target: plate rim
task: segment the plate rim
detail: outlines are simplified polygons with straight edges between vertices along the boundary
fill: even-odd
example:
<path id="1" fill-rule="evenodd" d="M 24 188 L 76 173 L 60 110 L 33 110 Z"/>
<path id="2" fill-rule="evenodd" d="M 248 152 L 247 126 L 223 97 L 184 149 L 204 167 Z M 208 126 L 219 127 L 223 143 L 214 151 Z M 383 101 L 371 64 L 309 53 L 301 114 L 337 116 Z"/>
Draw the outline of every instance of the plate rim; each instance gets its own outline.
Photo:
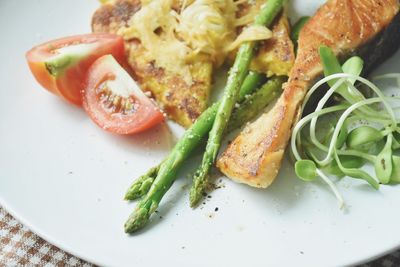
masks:
<path id="1" fill-rule="evenodd" d="M 61 240 L 59 242 L 57 238 L 52 238 L 49 234 L 45 233 L 46 231 L 37 227 L 33 224 L 29 222 L 27 218 L 7 203 L 4 198 L 0 194 L 0 206 L 15 219 L 29 230 L 47 242 L 51 245 L 55 246 L 59 249 L 72 255 L 91 264 L 99 266 L 105 265 L 105 263 L 100 262 L 95 259 L 93 259 L 89 256 L 86 256 L 77 250 L 75 250 L 67 245 L 63 244 Z M 374 254 L 366 258 L 360 259 L 356 259 L 351 262 L 345 263 L 344 267 L 345 266 L 355 266 L 371 262 L 379 258 L 392 253 L 395 251 L 400 249 L 400 238 L 396 245 L 387 247 L 387 248 L 378 251 Z"/>
<path id="2" fill-rule="evenodd" d="M 87 256 L 78 249 L 74 249 L 74 247 L 70 247 L 66 242 L 61 239 L 56 237 L 58 235 L 53 235 L 49 234 L 45 227 L 41 227 L 40 224 L 35 224 L 30 222 L 30 217 L 25 215 L 23 207 L 9 199 L 7 200 L 4 195 L 0 194 L 0 205 L 4 210 L 5 212 L 9 214 L 16 220 L 30 231 L 50 244 L 65 252 L 70 254 L 89 263 L 101 266 L 107 262 L 102 262 L 97 260 L 96 257 Z M 352 258 L 352 261 L 345 262 L 345 265 L 357 265 L 367 263 L 375 260 L 383 256 L 389 256 L 389 254 L 395 251 L 400 249 L 400 236 L 396 242 L 389 244 L 380 246 L 380 249 L 377 249 L 367 257 L 363 258 Z"/>
<path id="3" fill-rule="evenodd" d="M 29 222 L 27 218 L 15 209 L 11 205 L 7 204 L 6 205 L 7 201 L 0 195 L 0 206 L 9 214 L 21 224 L 26 227 L 33 233 L 44 240 L 51 245 L 55 246 L 59 249 L 71 255 L 87 262 L 95 265 L 100 266 L 105 265 L 96 260 L 86 256 L 83 254 L 64 244 L 56 238 L 51 237 L 49 234 L 45 233 L 46 231 L 42 229 Z"/>

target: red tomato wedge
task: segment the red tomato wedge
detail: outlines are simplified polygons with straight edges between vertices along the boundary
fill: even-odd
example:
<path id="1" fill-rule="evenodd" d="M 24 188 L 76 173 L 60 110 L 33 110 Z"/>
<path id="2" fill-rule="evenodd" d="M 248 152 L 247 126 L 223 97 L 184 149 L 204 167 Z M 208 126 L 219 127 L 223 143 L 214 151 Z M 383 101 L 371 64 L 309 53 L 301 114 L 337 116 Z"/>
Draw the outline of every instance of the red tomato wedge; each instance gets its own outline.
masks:
<path id="1" fill-rule="evenodd" d="M 82 94 L 81 92 L 83 88 L 87 70 L 95 60 L 104 55 L 111 54 L 120 62 L 123 63 L 125 59 L 124 54 L 124 42 L 121 36 L 111 34 L 87 34 L 63 38 L 52 41 L 36 46 L 26 53 L 26 58 L 33 74 L 37 81 L 45 88 L 51 92 L 62 97 L 68 101 L 77 105 L 81 105 L 82 101 Z"/>
<path id="2" fill-rule="evenodd" d="M 90 117 L 98 126 L 110 132 L 120 134 L 131 134 L 144 131 L 154 126 L 164 120 L 163 114 L 153 101 L 144 94 L 136 83 L 132 78 L 118 63 L 111 55 L 106 55 L 95 61 L 88 71 L 86 86 L 84 90 L 83 101 L 83 106 Z"/>

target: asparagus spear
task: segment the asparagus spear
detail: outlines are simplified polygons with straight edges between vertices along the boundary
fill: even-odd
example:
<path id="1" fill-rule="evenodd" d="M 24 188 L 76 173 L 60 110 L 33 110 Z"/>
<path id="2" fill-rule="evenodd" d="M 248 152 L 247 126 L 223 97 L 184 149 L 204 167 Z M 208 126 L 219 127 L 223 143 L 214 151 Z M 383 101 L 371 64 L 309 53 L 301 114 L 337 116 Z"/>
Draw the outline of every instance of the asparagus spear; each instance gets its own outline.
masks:
<path id="1" fill-rule="evenodd" d="M 135 210 L 130 216 L 125 224 L 125 232 L 131 233 L 141 228 L 147 223 L 148 219 L 157 207 L 163 196 L 169 189 L 176 177 L 176 173 L 184 160 L 188 157 L 191 151 L 197 147 L 203 137 L 208 133 L 211 128 L 220 102 L 217 102 L 207 109 L 185 133 L 175 146 L 167 158 L 158 166 L 153 168 L 146 174 L 138 179 L 129 189 L 125 197 L 127 199 L 133 199 L 141 195 L 144 191 L 140 189 L 145 181 L 147 181 L 155 176 L 155 178 L 145 197 L 139 202 Z M 264 76 L 251 71 L 241 89 L 240 98 L 244 99 L 246 95 L 253 91 L 263 79 Z M 157 171 L 156 176 L 154 171 Z"/>
<path id="2" fill-rule="evenodd" d="M 297 54 L 298 41 L 300 33 L 300 32 L 304 26 L 308 21 L 310 18 L 309 16 L 306 16 L 302 17 L 293 25 L 291 34 L 291 38 L 295 47 L 295 50 Z"/>
<path id="3" fill-rule="evenodd" d="M 182 162 L 193 149 L 212 126 L 217 111 L 220 104 L 219 102 L 214 104 L 201 115 L 198 120 L 203 123 L 196 123 L 190 128 L 186 132 L 180 141 L 179 141 L 170 154 L 160 167 L 157 176 L 145 197 L 139 203 L 135 210 L 130 216 L 125 224 L 125 232 L 130 233 L 136 231 L 146 224 L 150 216 L 156 209 L 163 196 L 171 186 L 176 176 L 176 173 Z M 261 15 L 256 17 L 256 22 L 265 21 L 264 25 L 269 25 L 282 7 L 283 0 L 269 0 L 261 11 Z M 235 59 L 234 67 L 227 84 L 231 84 L 234 81 L 239 80 L 231 85 L 234 89 L 241 87 L 244 77 L 247 73 L 249 62 L 240 64 Z M 243 61 L 247 61 L 247 56 L 251 56 L 253 53 L 254 44 L 250 43 L 245 43 L 239 50 L 239 54 Z M 244 66 L 245 64 L 245 74 L 243 75 L 243 68 L 236 68 Z M 234 77 L 239 74 L 240 80 Z M 238 69 L 241 72 L 237 73 Z"/>
<path id="4" fill-rule="evenodd" d="M 217 156 L 218 151 L 220 147 L 223 133 L 229 121 L 233 109 L 238 99 L 239 94 L 239 90 L 248 72 L 249 66 L 255 50 L 256 42 L 245 42 L 240 47 L 234 63 L 229 73 L 227 84 L 225 88 L 221 103 L 218 107 L 217 113 L 211 130 L 209 136 L 202 162 L 195 174 L 193 184 L 190 190 L 190 205 L 194 208 L 202 197 L 207 183 L 209 172 Z M 268 0 L 256 17 L 254 25 L 270 26 L 276 16 L 280 11 L 283 4 L 283 0 Z"/>
<path id="5" fill-rule="evenodd" d="M 234 112 L 228 126 L 228 132 L 240 127 L 243 123 L 252 119 L 257 114 L 278 95 L 283 83 L 286 78 L 282 77 L 274 77 L 269 80 L 259 89 L 251 95 L 247 94 L 244 98 L 245 93 L 258 86 L 259 82 L 263 80 L 263 75 L 257 74 L 251 72 L 246 78 L 241 90 L 241 100 L 245 99 Z M 152 168 L 144 175 L 140 177 L 134 182 L 125 195 L 125 200 L 133 200 L 144 196 L 148 191 L 155 178 L 162 163 L 157 166 Z M 200 143 L 192 144 L 197 147 Z M 202 123 L 200 119 L 195 123 Z M 186 153 L 189 154 L 191 150 Z M 181 140 L 184 141 L 183 137 Z"/>
<path id="6" fill-rule="evenodd" d="M 126 200 L 133 200 L 141 197 L 147 193 L 154 181 L 162 164 L 161 162 L 160 164 L 156 166 L 151 168 L 147 173 L 139 177 L 130 187 L 127 191 L 124 198 Z"/>
<path id="7" fill-rule="evenodd" d="M 192 127 L 187 130 L 191 133 L 183 136 L 179 142 L 174 146 L 182 148 L 179 150 L 180 156 L 183 159 L 187 158 L 191 152 L 191 147 L 193 149 L 199 145 L 200 141 L 204 136 L 210 129 L 215 116 L 216 108 L 215 106 L 211 106 L 205 111 L 205 115 L 198 118 Z M 162 165 L 166 160 L 166 158 L 162 163 L 150 169 L 147 173 L 140 177 L 132 184 L 128 190 L 125 195 L 125 200 L 133 200 L 143 196 L 147 193 L 151 185 L 158 174 L 159 170 Z M 247 76 L 241 88 L 240 97 L 242 101 L 245 96 L 251 93 L 265 80 L 265 75 L 260 73 L 251 71 Z M 196 130 L 199 127 L 196 125 L 201 125 L 201 127 L 205 129 L 201 133 Z M 192 139 L 187 138 L 192 135 L 197 135 L 201 137 L 199 138 Z M 186 143 L 191 142 L 191 146 L 183 146 L 179 143 Z M 173 157 L 171 155 L 175 153 L 174 149 L 167 158 Z M 208 116 L 212 116 L 210 120 L 212 121 L 205 121 L 210 119 Z"/>
<path id="8" fill-rule="evenodd" d="M 245 99 L 233 113 L 228 125 L 227 129 L 227 133 L 240 127 L 246 122 L 250 121 L 257 115 L 280 94 L 280 89 L 282 88 L 282 84 L 286 81 L 287 77 L 282 76 L 272 78 L 265 83 L 261 88 Z"/>
<path id="9" fill-rule="evenodd" d="M 159 166 L 157 175 L 145 197 L 139 202 L 135 210 L 128 219 L 125 225 L 125 232 L 131 233 L 143 227 L 147 222 L 149 217 L 156 209 L 159 203 L 172 184 L 176 176 L 176 172 L 193 149 L 200 144 L 200 140 L 205 136 L 211 127 L 216 114 L 219 103 L 219 101 L 205 111 L 187 131 L 179 141 L 169 155 Z M 262 91 L 265 98 L 270 98 L 268 94 L 274 94 L 281 89 L 282 83 L 285 81 L 279 77 L 273 77 L 256 93 L 259 97 Z M 244 117 L 242 114 L 247 112 L 246 108 L 248 107 L 247 102 L 251 103 L 252 97 L 250 96 L 236 112 L 239 117 Z M 153 171 L 157 171 L 157 167 L 150 170 L 147 174 L 138 179 L 139 183 L 143 180 L 153 177 Z M 240 93 L 241 99 L 244 99 L 247 94 L 250 90 L 243 90 L 248 87 L 243 86 Z M 260 108 L 259 101 L 254 98 L 254 107 Z M 234 127 L 240 126 L 240 121 L 233 119 Z M 126 198 L 129 198 L 128 193 Z"/>

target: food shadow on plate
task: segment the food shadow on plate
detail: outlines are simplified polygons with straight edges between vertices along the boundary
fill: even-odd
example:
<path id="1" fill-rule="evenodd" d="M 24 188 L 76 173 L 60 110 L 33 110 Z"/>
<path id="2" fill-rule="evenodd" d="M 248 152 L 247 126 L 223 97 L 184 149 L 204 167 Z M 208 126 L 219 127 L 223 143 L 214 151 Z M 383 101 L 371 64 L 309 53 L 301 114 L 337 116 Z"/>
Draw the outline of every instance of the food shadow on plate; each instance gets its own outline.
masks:
<path id="1" fill-rule="evenodd" d="M 78 127 L 83 127 L 88 128 L 90 135 L 102 137 L 108 142 L 132 151 L 135 152 L 139 151 L 166 152 L 170 151 L 178 139 L 177 128 L 178 126 L 172 123 L 163 122 L 148 130 L 140 133 L 129 135 L 119 135 L 107 132 L 96 125 L 86 114 L 83 108 L 79 108 L 60 99 L 54 97 L 50 95 L 48 100 L 44 105 L 49 106 L 49 109 L 57 111 L 57 116 L 66 116 L 59 119 L 62 121 L 66 119 L 71 121 Z"/>
<path id="2" fill-rule="evenodd" d="M 157 227 L 158 224 L 167 223 L 171 223 L 168 218 L 174 219 L 174 214 L 173 210 L 180 209 L 177 204 L 182 202 L 187 207 L 189 207 L 189 191 L 192 184 L 192 176 L 199 165 L 202 157 L 200 152 L 203 146 L 201 146 L 194 150 L 191 157 L 185 161 L 182 167 L 177 174 L 177 178 L 173 184 L 164 197 L 156 211 L 150 218 L 148 223 L 145 227 L 130 235 L 132 236 L 139 235 L 151 230 L 153 227 Z M 133 211 L 140 200 L 137 201 L 133 201 L 128 204 L 132 206 Z"/>
<path id="3" fill-rule="evenodd" d="M 38 93 L 35 92 L 35 94 L 39 94 L 35 102 L 39 104 L 29 104 L 28 108 L 29 107 L 33 109 L 38 109 L 37 105 L 42 105 L 40 106 L 46 107 L 42 112 L 52 112 L 62 122 L 66 118 L 74 122 L 75 124 L 87 121 L 87 123 L 92 123 L 82 107 L 80 108 L 73 104 L 67 102 L 58 97 L 56 97 L 52 94 L 40 88 L 37 88 Z M 30 102 L 21 102 L 24 104 Z"/>
<path id="4" fill-rule="evenodd" d="M 302 197 L 308 190 L 309 192 L 310 185 L 298 179 L 295 174 L 291 163 L 287 155 L 283 161 L 282 165 L 283 165 L 278 176 L 271 186 L 265 189 L 261 188 L 255 188 L 240 184 L 235 184 L 235 186 L 241 186 L 239 190 L 244 192 L 240 195 L 249 196 L 248 201 L 264 207 L 275 206 L 279 206 L 279 210 L 283 213 L 288 210 L 293 208 L 297 205 L 300 205 L 303 199 Z"/>
<path id="5" fill-rule="evenodd" d="M 173 130 L 167 123 L 164 122 L 144 132 L 139 133 L 131 135 L 118 135 L 109 133 L 102 131 L 106 137 L 110 142 L 117 143 L 117 145 L 124 148 L 124 149 L 131 150 L 137 154 L 137 151 L 158 152 L 166 152 L 170 151 L 173 147 L 177 140 L 177 137 Z"/>
<path id="6" fill-rule="evenodd" d="M 331 198 L 332 205 L 337 205 L 337 200 L 328 185 L 319 178 L 318 178 L 312 183 L 304 182 L 297 177 L 294 171 L 293 164 L 287 151 L 282 164 L 282 167 L 278 176 L 271 186 L 266 189 L 253 188 L 246 185 L 236 184 L 232 186 L 239 186 L 240 195 L 248 196 L 247 201 L 267 208 L 269 207 L 274 208 L 279 207 L 279 213 L 284 213 L 289 211 L 297 206 L 307 202 L 312 198 L 316 199 L 321 198 L 325 198 L 321 195 L 327 196 Z M 345 201 L 350 189 L 364 192 L 369 194 L 374 193 L 383 194 L 379 190 L 378 192 L 364 181 L 347 177 L 339 178 L 331 177 Z M 346 213 L 348 212 L 348 208 L 346 204 L 342 212 Z"/>

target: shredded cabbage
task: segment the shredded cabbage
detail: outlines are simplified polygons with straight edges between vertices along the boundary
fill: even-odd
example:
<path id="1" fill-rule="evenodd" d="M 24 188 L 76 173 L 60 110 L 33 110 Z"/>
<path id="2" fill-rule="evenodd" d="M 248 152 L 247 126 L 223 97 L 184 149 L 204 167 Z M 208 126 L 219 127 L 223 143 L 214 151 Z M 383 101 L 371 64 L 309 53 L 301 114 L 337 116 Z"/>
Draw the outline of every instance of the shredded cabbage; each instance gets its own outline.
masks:
<path id="1" fill-rule="evenodd" d="M 155 60 L 155 65 L 169 72 L 180 75 L 188 85 L 193 83 L 189 65 L 199 53 L 209 58 L 217 68 L 224 62 L 228 52 L 235 49 L 244 41 L 263 40 L 270 38 L 272 33 L 266 28 L 251 26 L 246 28 L 238 37 L 236 33 L 237 27 L 254 18 L 236 18 L 236 13 L 238 9 L 238 5 L 243 3 L 243 0 L 193 0 L 183 1 L 179 10 L 174 9 L 176 3 L 172 0 L 141 0 L 142 8 L 132 16 L 127 27 L 120 30 L 119 34 L 126 39 L 139 39 L 147 52 L 145 59 Z"/>
<path id="2" fill-rule="evenodd" d="M 180 73 L 187 83 L 191 84 L 192 82 L 190 70 L 186 65 L 186 57 L 191 52 L 189 47 L 183 42 L 176 37 L 175 32 L 178 22 L 173 14 L 172 6 L 173 2 L 172 0 L 154 0 L 146 4 L 142 3 L 142 8 L 132 16 L 129 22 L 129 27 L 121 30 L 120 34 L 124 36 L 127 39 L 138 38 L 149 53 L 144 56 L 155 60 L 157 66 L 174 73 Z"/>
<path id="3" fill-rule="evenodd" d="M 250 41 L 262 40 L 266 40 L 272 37 L 272 32 L 267 28 L 263 26 L 257 25 L 251 25 L 251 26 L 244 28 L 244 29 L 236 39 L 235 41 L 230 44 L 227 48 L 228 51 L 231 51 L 237 49 L 243 42 Z"/>
<path id="4" fill-rule="evenodd" d="M 179 35 L 193 50 L 195 54 L 202 52 L 209 55 L 214 63 L 218 66 L 222 64 L 225 58 L 224 47 L 226 43 L 231 41 L 234 36 L 234 29 L 231 21 L 233 21 L 235 17 L 236 7 L 233 1 L 229 0 L 196 0 L 186 8 L 177 16 L 179 21 L 176 30 Z"/>

